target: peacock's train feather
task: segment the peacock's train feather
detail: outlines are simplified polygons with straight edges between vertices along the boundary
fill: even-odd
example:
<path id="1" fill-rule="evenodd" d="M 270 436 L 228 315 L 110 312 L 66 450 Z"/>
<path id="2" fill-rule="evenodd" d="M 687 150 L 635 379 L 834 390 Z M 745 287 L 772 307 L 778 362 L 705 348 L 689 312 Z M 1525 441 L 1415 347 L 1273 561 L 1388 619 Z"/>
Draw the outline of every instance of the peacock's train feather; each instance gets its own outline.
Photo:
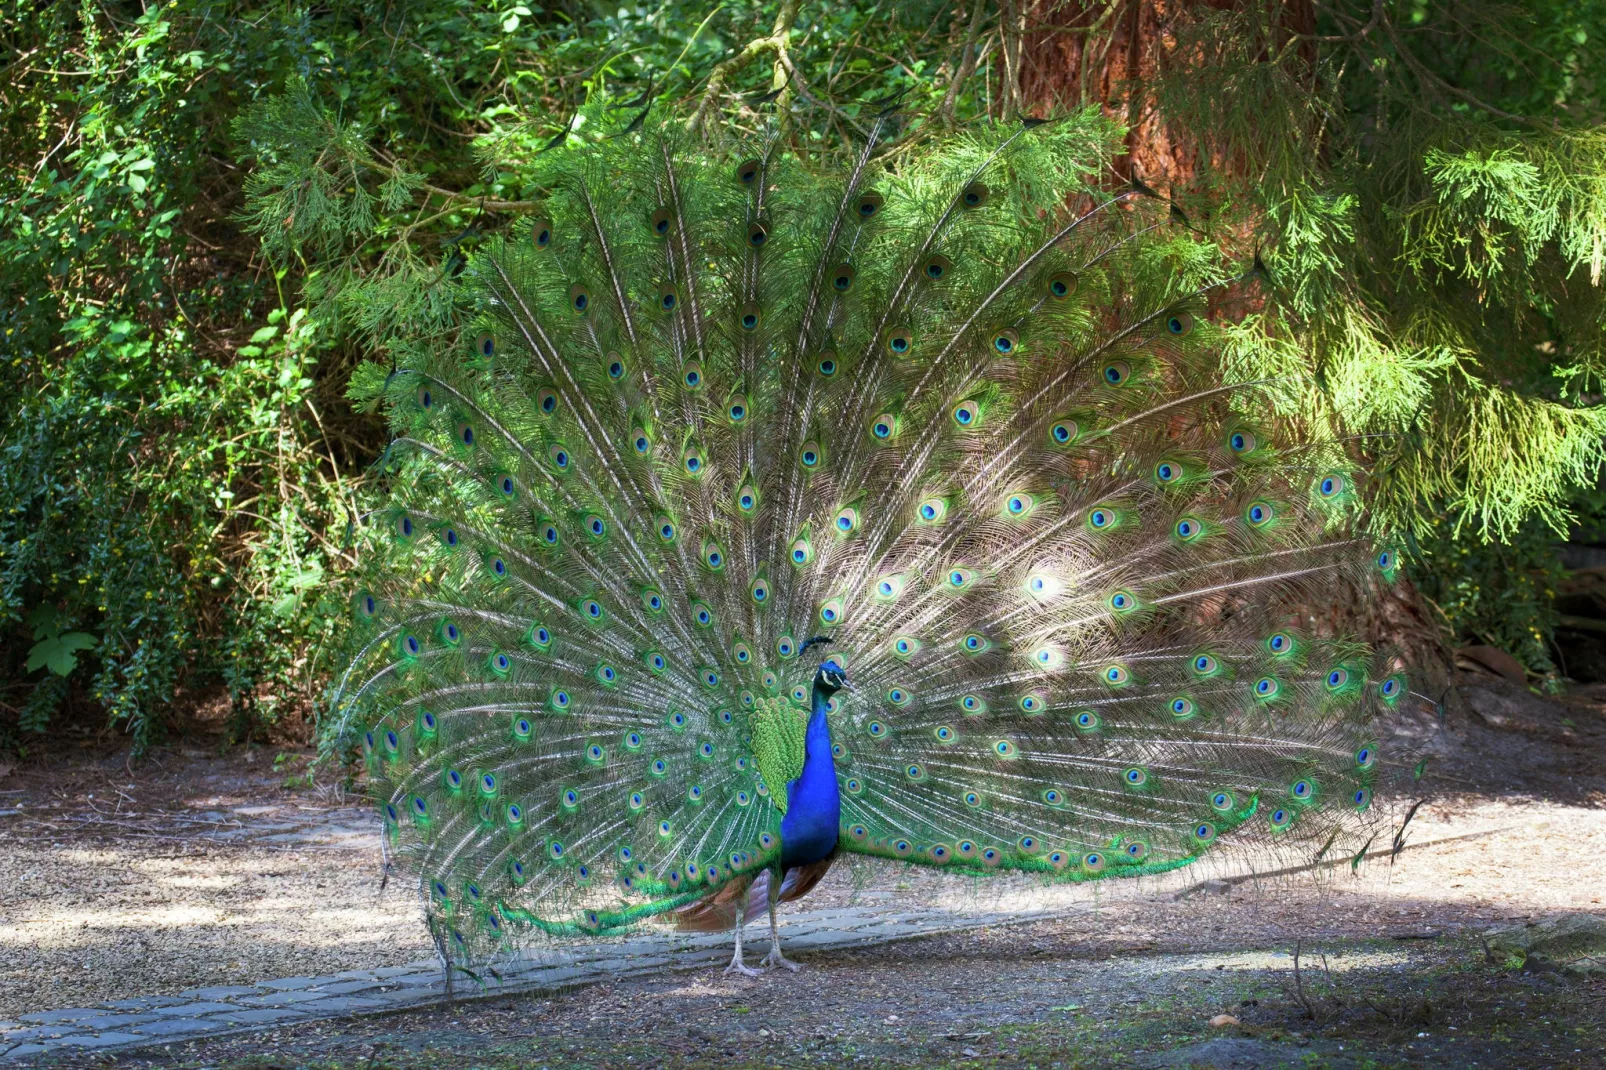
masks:
<path id="1" fill-rule="evenodd" d="M 481 312 L 460 338 L 398 368 L 384 388 L 396 434 L 365 583 L 354 601 L 361 647 L 339 689 L 340 706 L 360 732 L 386 825 L 451 955 L 481 956 L 527 933 L 596 934 L 723 896 L 779 862 L 789 785 L 803 767 L 811 676 L 827 650 L 853 681 L 826 704 L 840 808 L 839 849 L 966 871 L 1027 871 L 1071 882 L 1183 867 L 1217 845 L 1326 840 L 1368 810 L 1386 716 L 1406 687 L 1389 656 L 1301 629 L 1298 608 L 1360 598 L 1371 571 L 1393 576 L 1393 554 L 1360 534 L 1356 479 L 1339 447 L 1273 412 L 1278 383 L 1224 383 L 1205 303 L 1243 281 L 1200 282 L 1200 242 L 1139 189 L 1098 193 L 1102 121 L 1091 117 L 1025 129 L 990 128 L 877 163 L 875 132 L 850 168 L 825 174 L 763 142 L 725 153 L 681 142 L 666 127 L 543 156 L 547 210 L 470 265 Z M 832 643 L 799 657 L 815 635 Z"/>

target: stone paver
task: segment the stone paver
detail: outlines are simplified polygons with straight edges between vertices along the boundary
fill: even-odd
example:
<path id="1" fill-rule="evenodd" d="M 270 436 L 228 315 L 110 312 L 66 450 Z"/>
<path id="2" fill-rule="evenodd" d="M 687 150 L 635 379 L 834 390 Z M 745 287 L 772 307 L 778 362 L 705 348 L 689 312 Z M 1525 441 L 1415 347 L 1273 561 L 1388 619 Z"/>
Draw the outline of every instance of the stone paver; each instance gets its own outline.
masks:
<path id="1" fill-rule="evenodd" d="M 45 1011 L 21 1016 L 20 1022 L 0 1021 L 0 1062 L 10 1065 L 75 1049 L 129 1049 L 259 1029 L 273 1024 L 415 1009 L 449 1000 L 443 972 L 435 962 L 419 962 L 408 966 L 346 971 L 330 976 L 275 979 L 252 986 L 212 986 L 168 996 L 121 1000 L 96 1007 Z M 451 998 L 460 1001 L 498 997 L 584 983 L 621 975 L 697 968 L 726 962 L 731 954 L 729 933 L 691 935 L 654 934 L 582 946 L 562 955 L 527 954 L 496 965 L 500 977 L 482 987 L 464 978 L 452 986 Z M 963 915 L 945 911 L 901 911 L 882 908 L 845 908 L 790 915 L 782 933 L 784 944 L 802 949 L 823 950 L 982 927 L 1028 922 L 1083 912 L 1082 908 L 1007 914 Z"/>

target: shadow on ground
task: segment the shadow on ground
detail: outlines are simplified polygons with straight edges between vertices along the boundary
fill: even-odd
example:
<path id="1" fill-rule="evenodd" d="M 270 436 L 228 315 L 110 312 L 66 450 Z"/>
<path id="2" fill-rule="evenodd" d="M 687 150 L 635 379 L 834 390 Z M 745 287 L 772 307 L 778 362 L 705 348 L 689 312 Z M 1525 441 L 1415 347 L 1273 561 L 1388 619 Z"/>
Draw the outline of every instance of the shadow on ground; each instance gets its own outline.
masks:
<path id="1" fill-rule="evenodd" d="M 315 1022 L 244 1036 L 58 1060 L 57 1065 L 369 1070 L 437 1067 L 670 1068 L 832 1065 L 974 1067 L 1606 1067 L 1606 979 L 1576 979 L 1485 955 L 1483 932 L 1557 913 L 1606 913 L 1606 687 L 1550 701 L 1492 676 L 1463 676 L 1418 787 L 1424 803 L 1406 840 L 1433 845 L 1352 870 L 1347 861 L 1295 876 L 1209 884 L 1181 898 L 1154 890 L 1100 900 L 1080 918 L 804 956 L 805 970 L 749 980 L 712 970 L 615 981 L 560 993 L 488 1000 L 368 1019 Z M 824 901 L 921 901 L 953 886 L 944 876 L 889 868 L 866 887 L 847 878 L 819 893 Z M 290 854 L 312 883 L 339 878 L 320 869 L 353 862 L 343 850 Z M 42 986 L 57 962 L 42 950 L 18 979 Z M 72 843 L 66 800 L 47 822 L 52 844 Z M 246 846 L 219 846 L 208 853 L 247 861 Z M 138 952 L 147 962 L 170 952 L 159 942 Z M 29 920 L 15 901 L 9 905 L 21 932 Z M 131 984 L 144 963 L 124 962 Z"/>

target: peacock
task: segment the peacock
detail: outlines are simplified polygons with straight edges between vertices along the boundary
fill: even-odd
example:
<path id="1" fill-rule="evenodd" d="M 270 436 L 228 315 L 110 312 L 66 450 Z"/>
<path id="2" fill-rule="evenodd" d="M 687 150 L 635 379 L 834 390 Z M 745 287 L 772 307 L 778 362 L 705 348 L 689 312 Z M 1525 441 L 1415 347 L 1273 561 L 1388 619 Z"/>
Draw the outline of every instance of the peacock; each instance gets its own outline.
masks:
<path id="1" fill-rule="evenodd" d="M 1371 527 L 1351 446 L 1304 407 L 1307 382 L 1255 375 L 1236 359 L 1233 306 L 1269 284 L 1259 254 L 1243 273 L 1142 179 L 1111 179 L 1111 130 L 1097 113 L 1045 122 L 980 124 L 939 139 L 891 138 L 885 115 L 834 162 L 782 132 L 691 137 L 666 121 L 587 138 L 585 122 L 524 163 L 537 176 L 539 217 L 511 225 L 467 264 L 459 333 L 405 353 L 378 388 L 392 427 L 352 604 L 354 653 L 334 700 L 364 758 L 395 867 L 417 878 L 426 919 L 447 962 L 477 962 L 537 939 L 612 935 L 654 918 L 691 930 L 735 929 L 738 972 L 743 924 L 770 915 L 769 965 L 787 966 L 776 930 L 776 905 L 805 895 L 845 853 L 975 874 L 1027 873 L 1047 881 L 1090 882 L 1175 870 L 1215 851 L 1319 843 L 1366 831 L 1392 717 L 1409 687 L 1396 654 L 1316 630 L 1311 608 L 1353 610 L 1399 570 L 1395 545 Z"/>

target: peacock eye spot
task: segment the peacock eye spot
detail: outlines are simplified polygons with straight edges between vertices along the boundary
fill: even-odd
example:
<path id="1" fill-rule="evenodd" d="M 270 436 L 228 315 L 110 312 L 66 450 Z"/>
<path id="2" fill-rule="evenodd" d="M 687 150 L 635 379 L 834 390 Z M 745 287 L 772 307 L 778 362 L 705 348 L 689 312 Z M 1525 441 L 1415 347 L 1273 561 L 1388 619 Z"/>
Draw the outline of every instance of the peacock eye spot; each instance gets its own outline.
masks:
<path id="1" fill-rule="evenodd" d="M 746 313 L 742 318 L 742 326 L 746 329 L 751 330 L 757 327 L 758 321 L 757 315 L 753 313 Z"/>
<path id="2" fill-rule="evenodd" d="M 1050 289 L 1054 296 L 1059 297 L 1063 297 L 1067 295 L 1069 291 L 1067 284 L 1061 280 L 1054 280 L 1050 285 Z"/>
<path id="3" fill-rule="evenodd" d="M 538 230 L 535 239 L 535 243 L 540 247 L 545 247 L 550 243 L 551 237 L 550 229 L 546 228 L 542 228 Z"/>
<path id="4" fill-rule="evenodd" d="M 608 374 L 611 379 L 617 380 L 623 376 L 624 367 L 621 361 L 612 361 L 608 366 Z"/>
<path id="5" fill-rule="evenodd" d="M 746 411 L 744 406 L 738 403 L 731 406 L 729 413 L 730 418 L 735 422 L 739 422 L 745 417 Z"/>

